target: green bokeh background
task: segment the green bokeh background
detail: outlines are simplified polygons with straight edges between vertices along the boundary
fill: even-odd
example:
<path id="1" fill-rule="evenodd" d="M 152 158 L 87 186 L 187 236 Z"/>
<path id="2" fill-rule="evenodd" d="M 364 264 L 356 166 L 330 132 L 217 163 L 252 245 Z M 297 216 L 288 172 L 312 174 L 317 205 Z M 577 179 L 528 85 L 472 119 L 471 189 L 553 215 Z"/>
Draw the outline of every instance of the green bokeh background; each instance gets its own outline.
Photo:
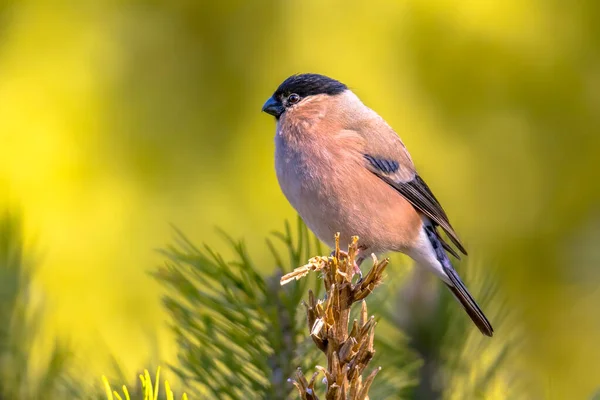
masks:
<path id="1" fill-rule="evenodd" d="M 600 384 L 595 366 L 600 358 L 600 245 L 600 3 L 594 1 L 512 0 L 497 2 L 483 0 L 321 1 L 316 0 L 198 1 L 4 1 L 0 5 L 0 202 L 23 210 L 29 247 L 39 263 L 36 284 L 47 310 L 45 329 L 49 338 L 56 334 L 72 342 L 79 360 L 99 376 L 110 364 L 108 354 L 115 352 L 128 371 L 138 370 L 149 359 L 148 349 L 159 343 L 160 357 L 174 361 L 174 350 L 159 301 L 159 287 L 146 272 L 162 260 L 155 251 L 172 239 L 171 222 L 197 242 L 206 242 L 227 253 L 214 227 L 245 239 L 253 256 L 269 270 L 272 264 L 263 238 L 295 215 L 277 186 L 273 165 L 274 121 L 259 108 L 285 76 L 299 72 L 320 72 L 342 80 L 396 129 L 410 150 L 418 168 L 444 206 L 474 257 L 496 278 L 524 332 L 523 346 L 506 367 L 523 366 L 548 398 L 587 398 Z"/>

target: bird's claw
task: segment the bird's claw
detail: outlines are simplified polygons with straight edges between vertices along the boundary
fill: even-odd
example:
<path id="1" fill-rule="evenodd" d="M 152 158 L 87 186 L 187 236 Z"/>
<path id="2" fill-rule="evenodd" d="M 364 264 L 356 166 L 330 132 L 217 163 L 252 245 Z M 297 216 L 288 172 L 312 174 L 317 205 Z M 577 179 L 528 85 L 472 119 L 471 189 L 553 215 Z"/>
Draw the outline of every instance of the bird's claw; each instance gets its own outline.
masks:
<path id="1" fill-rule="evenodd" d="M 358 274 L 359 276 L 359 278 L 356 284 L 357 285 L 359 285 L 363 280 L 363 276 L 362 272 L 356 263 L 355 262 L 354 268 L 355 274 Z"/>
<path id="2" fill-rule="evenodd" d="M 357 283 L 358 285 L 363 279 L 363 275 L 361 269 L 355 259 L 353 262 L 353 269 L 354 275 L 358 275 L 359 279 Z M 339 254 L 344 257 L 348 258 L 348 256 L 349 256 L 347 251 L 339 250 Z M 334 257 L 336 252 L 332 251 L 330 255 L 332 257 Z"/>

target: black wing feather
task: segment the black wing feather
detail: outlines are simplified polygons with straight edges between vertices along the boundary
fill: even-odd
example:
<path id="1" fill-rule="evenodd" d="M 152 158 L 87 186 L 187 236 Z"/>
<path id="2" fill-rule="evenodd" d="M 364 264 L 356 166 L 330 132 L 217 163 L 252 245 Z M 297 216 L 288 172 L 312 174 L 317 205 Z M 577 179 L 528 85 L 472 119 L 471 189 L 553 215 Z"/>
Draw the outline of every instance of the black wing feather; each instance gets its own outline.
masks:
<path id="1" fill-rule="evenodd" d="M 439 240 L 441 243 L 442 247 L 458 260 L 461 260 L 461 258 L 457 252 L 447 243 L 443 240 L 439 234 L 438 235 Z"/>
<path id="2" fill-rule="evenodd" d="M 437 225 L 441 227 L 446 233 L 452 242 L 463 254 L 467 255 L 467 252 L 451 225 L 444 210 L 427 185 L 419 175 L 415 173 L 414 178 L 408 181 L 403 181 L 399 179 L 394 179 L 393 173 L 388 168 L 381 168 L 382 161 L 376 157 L 369 155 L 365 155 L 365 159 L 369 161 L 369 169 L 376 175 L 395 189 L 415 207 L 428 217 Z M 442 241 L 443 247 L 453 255 L 458 258 L 458 254 L 450 248 L 448 244 Z"/>

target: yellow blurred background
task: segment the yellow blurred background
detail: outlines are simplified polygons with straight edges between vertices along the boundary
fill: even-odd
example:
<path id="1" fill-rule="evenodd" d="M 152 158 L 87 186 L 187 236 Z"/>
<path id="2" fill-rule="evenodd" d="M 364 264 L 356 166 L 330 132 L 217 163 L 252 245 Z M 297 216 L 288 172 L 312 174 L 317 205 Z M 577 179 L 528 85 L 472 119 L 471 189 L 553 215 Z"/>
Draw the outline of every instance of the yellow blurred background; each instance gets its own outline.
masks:
<path id="1" fill-rule="evenodd" d="M 343 81 L 397 130 L 412 153 L 416 165 L 443 204 L 473 257 L 486 261 L 525 331 L 525 343 L 508 365 L 525 365 L 533 380 L 549 398 L 586 398 L 600 386 L 596 365 L 600 359 L 600 183 L 600 3 L 592 1 L 382 0 L 377 2 L 304 0 L 144 1 L 76 1 L 6 0 L 0 4 L 0 202 L 23 211 L 29 245 L 38 263 L 37 282 L 46 310 L 45 335 L 65 337 L 75 347 L 78 360 L 99 376 L 108 368 L 112 352 L 130 373 L 144 367 L 156 342 L 162 359 L 176 361 L 157 284 L 147 273 L 162 261 L 156 251 L 172 240 L 172 223 L 196 242 L 205 242 L 228 254 L 214 227 L 220 227 L 234 237 L 244 238 L 257 262 L 272 265 L 263 238 L 295 215 L 278 188 L 273 168 L 274 120 L 260 111 L 262 104 L 284 78 L 298 72 L 319 72 Z"/>

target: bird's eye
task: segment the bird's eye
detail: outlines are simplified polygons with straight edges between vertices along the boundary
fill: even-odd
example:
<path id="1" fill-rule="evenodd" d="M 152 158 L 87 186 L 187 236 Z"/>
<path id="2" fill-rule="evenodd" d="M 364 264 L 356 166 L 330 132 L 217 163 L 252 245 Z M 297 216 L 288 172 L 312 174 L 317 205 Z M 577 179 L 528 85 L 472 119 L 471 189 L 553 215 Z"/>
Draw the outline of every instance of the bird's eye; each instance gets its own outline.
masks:
<path id="1" fill-rule="evenodd" d="M 299 102 L 300 100 L 300 96 L 297 94 L 293 93 L 288 96 L 288 100 L 287 98 L 289 104 L 295 104 Z"/>

